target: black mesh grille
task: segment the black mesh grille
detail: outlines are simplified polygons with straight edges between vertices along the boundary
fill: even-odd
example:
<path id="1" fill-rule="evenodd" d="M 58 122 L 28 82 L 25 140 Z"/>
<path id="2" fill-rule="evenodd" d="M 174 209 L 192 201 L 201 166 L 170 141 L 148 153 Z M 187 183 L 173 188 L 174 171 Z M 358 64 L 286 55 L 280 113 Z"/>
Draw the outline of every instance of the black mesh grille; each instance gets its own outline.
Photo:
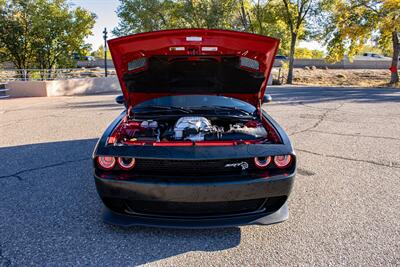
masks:
<path id="1" fill-rule="evenodd" d="M 265 199 L 256 199 L 252 200 L 233 201 L 219 202 L 203 202 L 199 203 L 173 202 L 144 201 L 125 201 L 130 211 L 143 214 L 165 215 L 178 216 L 201 216 L 224 215 L 245 213 L 259 210 L 265 202 Z"/>
<path id="2" fill-rule="evenodd" d="M 251 171 L 258 170 L 254 164 L 253 159 L 240 159 L 218 160 L 198 160 L 194 161 L 190 160 L 165 160 L 143 159 L 137 159 L 134 172 L 139 173 L 153 174 L 172 175 L 199 176 L 218 174 L 236 174 L 247 173 Z M 243 170 L 240 164 L 246 164 L 249 167 Z M 229 164 L 239 164 L 236 166 L 225 166 Z"/>

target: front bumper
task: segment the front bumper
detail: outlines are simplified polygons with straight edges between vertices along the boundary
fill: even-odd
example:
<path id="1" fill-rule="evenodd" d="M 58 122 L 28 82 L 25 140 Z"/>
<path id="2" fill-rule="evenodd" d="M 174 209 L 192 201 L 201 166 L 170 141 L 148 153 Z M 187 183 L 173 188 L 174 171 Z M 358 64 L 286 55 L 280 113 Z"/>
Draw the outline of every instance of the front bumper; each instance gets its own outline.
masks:
<path id="1" fill-rule="evenodd" d="M 103 213 L 103 221 L 108 224 L 121 226 L 122 227 L 142 226 L 151 227 L 172 228 L 193 229 L 216 228 L 240 226 L 241 225 L 267 225 L 282 222 L 288 219 L 289 215 L 287 202 L 285 202 L 283 206 L 277 211 L 269 214 L 259 214 L 236 216 L 222 216 L 218 218 L 205 218 L 201 219 L 189 218 L 175 218 L 144 216 L 135 216 L 116 213 L 105 207 Z"/>
<path id="2" fill-rule="evenodd" d="M 226 227 L 249 224 L 271 224 L 281 222 L 288 218 L 288 209 L 287 200 L 293 184 L 295 174 L 287 175 L 282 175 L 264 178 L 234 180 L 216 181 L 187 182 L 149 181 L 145 179 L 118 180 L 99 177 L 95 175 L 97 191 L 102 199 L 115 200 L 132 203 L 145 201 L 155 203 L 184 203 L 187 207 L 194 203 L 194 208 L 205 203 L 223 203 L 261 199 L 265 199 L 265 204 L 254 210 L 227 214 L 225 213 L 208 215 L 196 214 L 163 214 L 147 212 L 136 212 L 131 210 L 124 212 L 112 210 L 105 208 L 102 219 L 107 223 L 124 227 L 137 226 L 147 226 L 181 228 L 199 228 Z M 279 199 L 275 206 L 268 206 L 268 199 Z"/>

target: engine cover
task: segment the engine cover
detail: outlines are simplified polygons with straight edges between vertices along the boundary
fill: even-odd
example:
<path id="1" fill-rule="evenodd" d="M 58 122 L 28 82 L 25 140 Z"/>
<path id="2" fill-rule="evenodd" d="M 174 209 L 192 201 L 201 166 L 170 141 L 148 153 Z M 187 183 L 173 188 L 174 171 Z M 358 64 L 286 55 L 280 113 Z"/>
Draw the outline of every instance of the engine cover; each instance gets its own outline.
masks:
<path id="1" fill-rule="evenodd" d="M 186 137 L 187 136 L 195 136 L 199 134 L 207 131 L 212 128 L 212 124 L 211 123 L 207 118 L 203 117 L 181 117 L 176 123 L 174 127 L 175 138 L 176 140 L 180 140 Z"/>

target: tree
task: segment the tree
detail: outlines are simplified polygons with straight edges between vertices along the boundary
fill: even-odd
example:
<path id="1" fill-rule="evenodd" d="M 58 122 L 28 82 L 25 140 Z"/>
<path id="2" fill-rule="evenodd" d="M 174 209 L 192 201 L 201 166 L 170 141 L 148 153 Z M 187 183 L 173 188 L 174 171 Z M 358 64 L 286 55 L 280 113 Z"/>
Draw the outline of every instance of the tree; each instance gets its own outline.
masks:
<path id="1" fill-rule="evenodd" d="M 383 51 L 384 50 L 379 47 L 375 45 L 371 44 L 366 43 L 368 44 L 364 44 L 359 52 L 359 54 L 361 54 L 369 52 L 378 54 L 383 55 L 388 55 L 387 53 Z"/>
<path id="2" fill-rule="evenodd" d="M 15 1 L 11 6 L 11 3 L 3 3 L 0 7 L 0 33 L 1 61 L 11 61 L 17 69 L 24 69 L 29 68 L 33 62 L 33 53 L 31 44 L 34 38 L 31 13 L 35 11 L 35 6 L 33 1 L 30 0 L 26 1 Z"/>
<path id="3" fill-rule="evenodd" d="M 85 36 L 92 34 L 91 29 L 93 28 L 95 16 L 80 7 L 70 11 L 68 4 L 63 0 L 55 0 L 51 1 L 45 0 L 37 0 L 37 12 L 42 16 L 34 16 L 33 21 L 34 39 L 32 43 L 33 51 L 36 57 L 37 66 L 41 69 L 52 69 L 56 67 L 71 65 L 72 59 L 72 54 L 75 52 L 88 53 L 88 46 L 84 43 Z"/>
<path id="4" fill-rule="evenodd" d="M 13 63 L 19 69 L 35 68 L 46 69 L 52 69 L 56 67 L 64 67 L 71 64 L 73 52 L 83 53 L 90 48 L 84 41 L 85 37 L 90 34 L 95 21 L 95 15 L 83 9 L 79 8 L 71 10 L 66 0 L 13 0 L 11 4 L 5 5 L 1 13 L 0 26 L 0 43 L 4 51 L 5 57 Z"/>
<path id="5" fill-rule="evenodd" d="M 98 49 L 95 51 L 91 53 L 91 55 L 97 58 L 103 59 L 105 58 L 104 47 L 103 45 L 100 45 Z M 107 57 L 108 59 L 112 59 L 112 57 L 110 51 L 111 50 L 107 50 Z"/>
<path id="6" fill-rule="evenodd" d="M 243 30 L 249 32 L 257 34 L 269 36 L 277 38 L 281 40 L 279 51 L 280 54 L 289 54 L 290 33 L 287 31 L 288 27 L 285 18 L 281 16 L 282 8 L 278 0 L 255 0 L 253 1 L 241 1 L 240 6 L 240 20 L 243 26 Z M 303 32 L 303 26 L 300 31 Z"/>
<path id="7" fill-rule="evenodd" d="M 121 3 L 117 11 L 120 21 L 118 26 L 112 31 L 115 35 L 120 36 L 142 32 L 159 30 L 177 28 L 205 28 L 236 29 L 240 29 L 238 22 L 238 0 L 145 0 L 120 0 Z"/>
<path id="8" fill-rule="evenodd" d="M 147 1 L 139 0 L 120 0 L 121 3 L 117 12 L 120 19 L 118 27 L 113 30 L 114 35 L 121 36 L 141 32 L 175 28 L 195 28 L 224 29 L 244 31 L 275 37 L 281 39 L 281 45 L 280 52 L 286 54 L 289 49 L 288 43 L 290 36 L 287 31 L 286 21 L 278 15 L 280 11 L 280 7 L 277 3 L 282 0 L 172 0 L 151 0 Z"/>
<path id="9" fill-rule="evenodd" d="M 296 48 L 295 54 L 295 58 L 308 59 L 322 59 L 324 56 L 324 52 L 319 50 L 313 49 L 313 50 L 306 48 Z"/>
<path id="10" fill-rule="evenodd" d="M 118 26 L 113 30 L 113 34 L 117 36 L 122 36 L 135 33 L 159 30 L 173 28 L 176 20 L 176 15 L 175 11 L 177 4 L 171 0 L 163 1 L 165 0 L 120 0 L 120 6 L 118 7 L 117 14 L 120 19 Z"/>
<path id="11" fill-rule="evenodd" d="M 224 29 L 244 31 L 274 37 L 281 40 L 281 44 L 279 53 L 284 54 L 290 54 L 290 63 L 289 67 L 288 83 L 292 83 L 293 73 L 293 61 L 295 50 L 297 40 L 302 39 L 307 35 L 306 18 L 312 15 L 316 16 L 317 11 L 320 10 L 320 4 L 323 0 L 173 0 L 151 0 L 147 1 L 139 0 L 122 0 L 117 12 L 120 19 L 119 26 L 112 32 L 118 36 L 141 32 L 175 28 L 195 28 Z"/>
<path id="12" fill-rule="evenodd" d="M 238 15 L 238 0 L 221 0 L 217 1 L 213 0 L 186 0 L 184 1 L 177 1 L 176 13 L 181 19 L 180 26 L 192 28 L 202 28 L 213 29 L 217 28 L 222 29 L 238 29 L 237 17 Z"/>
<path id="13" fill-rule="evenodd" d="M 298 39 L 302 33 L 302 28 L 306 22 L 306 18 L 311 15 L 316 16 L 320 13 L 321 7 L 321 1 L 315 0 L 282 0 L 282 11 L 281 15 L 285 20 L 288 26 L 290 33 L 290 42 L 289 65 L 287 83 L 292 85 L 293 79 L 293 71 L 294 59 L 296 44 Z"/>
<path id="14" fill-rule="evenodd" d="M 365 44 L 372 40 L 385 54 L 392 54 L 391 73 L 390 83 L 394 84 L 399 82 L 398 66 L 400 49 L 399 37 L 400 29 L 400 0 L 336 0 L 329 6 L 330 14 L 326 21 L 325 30 L 321 36 L 328 45 L 328 59 L 331 61 L 341 61 L 346 54 L 351 58 L 362 50 Z"/>
<path id="15" fill-rule="evenodd" d="M 386 0 L 384 1 L 374 1 L 366 1 L 365 6 L 370 10 L 375 13 L 378 18 L 377 24 L 380 35 L 378 42 L 379 46 L 385 51 L 388 52 L 391 50 L 392 54 L 391 73 L 391 78 L 390 83 L 392 84 L 399 83 L 399 78 L 398 67 L 400 55 L 400 0 Z"/>

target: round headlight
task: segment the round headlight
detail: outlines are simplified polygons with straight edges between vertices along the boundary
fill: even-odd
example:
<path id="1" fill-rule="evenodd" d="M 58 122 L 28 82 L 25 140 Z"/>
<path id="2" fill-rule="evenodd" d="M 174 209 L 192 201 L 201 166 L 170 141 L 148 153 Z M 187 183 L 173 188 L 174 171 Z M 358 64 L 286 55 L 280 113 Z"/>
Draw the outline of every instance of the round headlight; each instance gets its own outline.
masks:
<path id="1" fill-rule="evenodd" d="M 271 161 L 271 157 L 269 156 L 267 157 L 256 157 L 254 158 L 254 162 L 256 166 L 257 167 L 261 169 L 263 169 L 267 167 L 270 163 Z"/>
<path id="2" fill-rule="evenodd" d="M 98 164 L 102 169 L 106 170 L 110 170 L 114 168 L 116 161 L 114 157 L 104 156 L 99 156 L 97 159 Z"/>
<path id="3" fill-rule="evenodd" d="M 282 155 L 280 156 L 276 156 L 274 157 L 274 161 L 275 165 L 279 168 L 286 168 L 291 163 L 291 159 L 292 159 L 291 155 Z"/>
<path id="4" fill-rule="evenodd" d="M 129 170 L 133 168 L 134 168 L 136 162 L 134 158 L 119 157 L 118 160 L 118 166 L 123 170 Z"/>

